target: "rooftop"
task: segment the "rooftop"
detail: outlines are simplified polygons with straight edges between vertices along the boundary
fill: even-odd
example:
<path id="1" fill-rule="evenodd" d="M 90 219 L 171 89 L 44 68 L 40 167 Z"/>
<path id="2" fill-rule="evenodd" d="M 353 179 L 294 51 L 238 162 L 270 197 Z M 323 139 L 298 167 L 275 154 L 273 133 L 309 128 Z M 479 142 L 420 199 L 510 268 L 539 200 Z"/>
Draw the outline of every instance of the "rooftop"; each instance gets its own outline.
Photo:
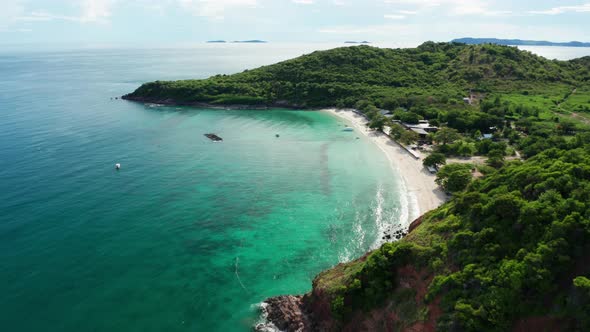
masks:
<path id="1" fill-rule="evenodd" d="M 428 135 L 428 132 L 421 128 L 413 127 L 410 128 L 410 129 L 420 135 Z"/>

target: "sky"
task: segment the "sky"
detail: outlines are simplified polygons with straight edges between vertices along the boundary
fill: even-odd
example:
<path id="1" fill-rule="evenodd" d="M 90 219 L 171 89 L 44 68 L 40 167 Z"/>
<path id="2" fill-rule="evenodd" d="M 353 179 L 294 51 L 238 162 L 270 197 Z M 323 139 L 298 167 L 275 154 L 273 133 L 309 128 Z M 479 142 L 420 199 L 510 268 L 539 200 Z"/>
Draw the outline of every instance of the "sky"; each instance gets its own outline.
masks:
<path id="1" fill-rule="evenodd" d="M 49 44 L 70 43 L 170 45 L 198 43 L 215 39 L 231 40 L 260 39 L 276 42 L 341 42 L 347 40 L 368 40 L 374 42 L 396 42 L 402 44 L 417 44 L 427 40 L 446 41 L 461 37 L 488 37 L 562 41 L 590 41 L 590 1 L 506 0 L 0 0 L 0 44 Z"/>

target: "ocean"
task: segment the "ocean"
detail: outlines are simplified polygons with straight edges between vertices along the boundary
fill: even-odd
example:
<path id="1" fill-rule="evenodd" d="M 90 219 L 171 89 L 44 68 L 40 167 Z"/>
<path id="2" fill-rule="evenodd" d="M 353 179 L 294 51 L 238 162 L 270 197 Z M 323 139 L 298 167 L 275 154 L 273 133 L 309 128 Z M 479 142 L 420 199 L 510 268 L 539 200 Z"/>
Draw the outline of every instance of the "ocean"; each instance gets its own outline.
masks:
<path id="1" fill-rule="evenodd" d="M 114 99 L 148 81 L 195 78 L 232 73 L 338 45 L 252 45 L 242 44 L 153 49 L 104 48 L 32 50 L 6 49 L 0 53 L 0 317 L 2 331 L 248 331 L 260 319 L 257 305 L 268 296 L 309 292 L 314 275 L 338 263 L 350 260 L 379 245 L 382 230 L 408 218 L 403 183 L 377 147 L 360 135 L 342 131 L 343 122 L 325 113 L 305 111 L 225 111 L 140 104 Z M 223 143 L 213 143 L 202 135 L 213 131 L 224 139 Z M 553 57 L 567 58 L 567 50 L 554 56 L 557 48 L 549 48 Z M 115 162 L 122 165 L 120 172 L 114 169 Z"/>
<path id="2" fill-rule="evenodd" d="M 3 331 L 249 331 L 260 317 L 256 305 L 269 296 L 308 292 L 314 276 L 326 268 L 355 258 L 379 244 L 383 228 L 397 224 L 408 213 L 400 194 L 403 185 L 380 150 L 365 138 L 352 132 L 343 132 L 343 122 L 326 113 L 305 111 L 229 111 L 145 105 L 114 99 L 151 80 L 207 77 L 219 73 L 230 73 L 296 56 L 302 51 L 288 47 L 262 51 L 252 46 L 215 48 L 208 45 L 197 49 L 102 49 L 37 52 L 7 52 L 0 54 L 0 273 L 0 325 Z M 216 133 L 225 140 L 215 144 L 202 134 Z M 114 169 L 115 162 L 122 165 L 120 172 Z"/>

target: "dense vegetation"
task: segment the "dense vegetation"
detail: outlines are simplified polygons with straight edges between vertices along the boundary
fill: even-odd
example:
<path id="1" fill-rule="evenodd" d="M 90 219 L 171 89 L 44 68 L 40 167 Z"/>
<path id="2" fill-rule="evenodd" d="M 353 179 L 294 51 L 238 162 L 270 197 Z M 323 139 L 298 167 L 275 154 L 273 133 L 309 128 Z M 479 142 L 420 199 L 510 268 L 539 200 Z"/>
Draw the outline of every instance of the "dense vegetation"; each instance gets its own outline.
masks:
<path id="1" fill-rule="evenodd" d="M 429 269 L 434 276 L 425 299 L 426 303 L 439 298 L 443 313 L 438 323 L 439 330 L 472 331 L 505 331 L 510 329 L 517 317 L 550 317 L 559 320 L 565 330 L 589 331 L 590 327 L 589 311 L 590 301 L 590 267 L 588 263 L 590 254 L 590 139 L 581 137 L 570 143 L 567 149 L 549 149 L 526 162 L 512 162 L 493 174 L 471 184 L 468 190 L 457 195 L 451 202 L 427 215 L 421 225 L 405 239 L 399 242 L 386 244 L 372 254 L 363 262 L 333 290 L 333 310 L 344 314 L 354 310 L 366 310 L 383 304 L 396 289 L 396 269 L 411 263 L 416 269 Z"/>
<path id="2" fill-rule="evenodd" d="M 490 45 L 467 46 L 460 44 L 439 44 L 428 42 L 415 49 L 383 49 L 366 46 L 348 47 L 316 52 L 298 58 L 232 75 L 219 75 L 203 80 L 189 80 L 169 82 L 159 81 L 145 84 L 127 97 L 188 103 L 280 105 L 304 107 L 316 107 L 331 106 L 368 108 L 372 106 L 392 110 L 400 106 L 408 109 L 414 107 L 421 108 L 420 112 L 427 112 L 429 107 L 439 106 L 444 109 L 463 104 L 462 100 L 471 88 L 482 93 L 506 90 L 513 92 L 524 91 L 532 92 L 538 90 L 540 82 L 551 98 L 559 98 L 581 80 L 590 77 L 586 63 L 573 61 L 569 62 L 550 61 L 515 48 Z"/>
<path id="3" fill-rule="evenodd" d="M 396 311 L 397 316 L 410 321 L 424 320 L 431 304 L 442 309 L 436 325 L 440 331 L 509 331 L 518 319 L 541 318 L 557 321 L 564 330 L 590 331 L 590 133 L 590 57 L 569 61 L 551 61 L 511 47 L 492 45 L 471 45 L 426 43 L 415 49 L 390 50 L 361 46 L 314 53 L 295 59 L 229 76 L 217 76 L 204 80 L 146 83 L 126 98 L 151 102 L 277 105 L 296 107 L 354 107 L 367 113 L 372 128 L 391 126 L 391 136 L 405 143 L 416 141 L 416 136 L 383 116 L 379 109 L 392 110 L 394 119 L 414 124 L 423 119 L 443 128 L 426 138 L 436 144 L 434 153 L 423 162 L 428 166 L 442 166 L 436 181 L 454 196 L 450 202 L 424 216 L 419 226 L 401 241 L 386 244 L 363 259 L 321 273 L 313 284 L 329 297 L 333 316 L 344 324 L 351 314 L 379 308 Z M 409 265 L 417 271 L 427 271 L 428 290 L 420 299 L 399 284 L 400 269 Z M 487 157 L 487 166 L 479 166 L 482 178 L 472 181 L 473 165 L 447 164 L 447 156 L 470 156 L 475 154 Z M 506 158 L 518 152 L 523 158 L 512 161 Z M 462 100 L 471 95 L 470 105 Z M 412 304 L 400 309 L 405 300 Z"/>

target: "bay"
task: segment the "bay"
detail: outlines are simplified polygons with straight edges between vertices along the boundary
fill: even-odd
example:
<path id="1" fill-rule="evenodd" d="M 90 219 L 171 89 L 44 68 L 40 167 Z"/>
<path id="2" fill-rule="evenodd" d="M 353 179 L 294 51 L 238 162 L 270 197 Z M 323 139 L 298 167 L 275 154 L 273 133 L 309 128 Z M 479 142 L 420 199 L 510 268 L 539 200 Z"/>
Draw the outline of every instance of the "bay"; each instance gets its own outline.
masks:
<path id="1" fill-rule="evenodd" d="M 397 223 L 405 208 L 400 199 L 401 182 L 377 147 L 364 138 L 342 130 L 344 123 L 323 112 L 277 110 L 267 111 L 225 111 L 135 104 L 115 98 L 150 80 L 204 77 L 219 73 L 230 73 L 293 57 L 305 51 L 296 47 L 256 48 L 248 46 L 238 50 L 232 48 L 160 49 L 103 49 L 38 52 L 5 52 L 0 55 L 0 290 L 0 326 L 9 331 L 247 331 L 260 319 L 256 305 L 268 296 L 309 292 L 313 277 L 326 268 L 357 257 L 380 243 L 380 229 Z M 213 143 L 202 135 L 213 131 L 224 139 L 223 143 Z M 122 165 L 120 172 L 114 169 L 115 162 Z"/>

